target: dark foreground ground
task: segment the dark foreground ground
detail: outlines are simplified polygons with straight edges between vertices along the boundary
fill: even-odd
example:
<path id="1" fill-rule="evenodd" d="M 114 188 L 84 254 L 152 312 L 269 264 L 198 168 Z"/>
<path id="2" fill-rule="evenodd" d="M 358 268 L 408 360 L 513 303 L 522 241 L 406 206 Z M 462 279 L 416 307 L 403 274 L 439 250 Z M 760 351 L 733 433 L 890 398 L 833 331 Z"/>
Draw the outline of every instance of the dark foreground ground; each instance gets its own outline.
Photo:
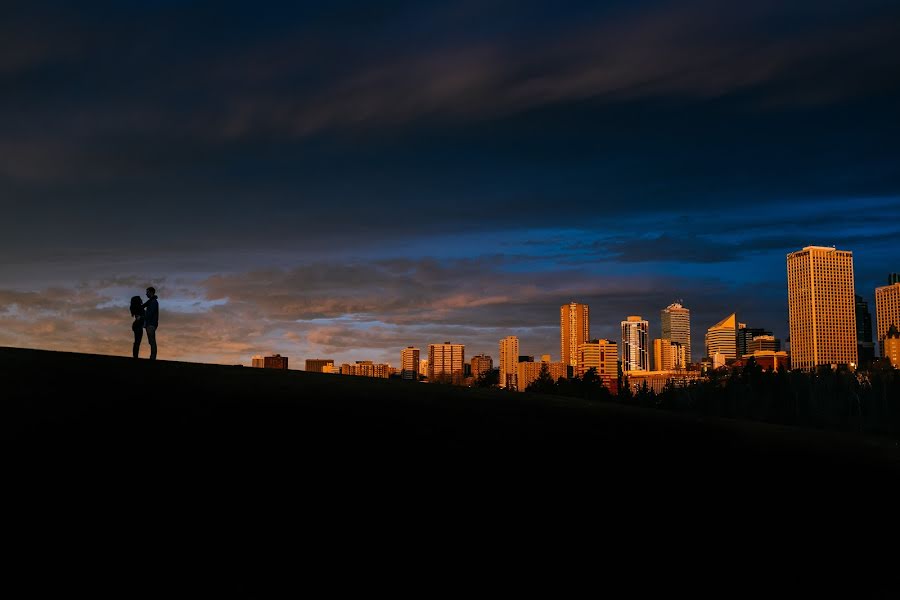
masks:
<path id="1" fill-rule="evenodd" d="M 144 463 L 165 464 L 176 471 L 231 469 L 281 470 L 285 479 L 377 471 L 392 476 L 429 479 L 438 474 L 457 481 L 479 478 L 494 485 L 508 477 L 538 481 L 575 475 L 581 483 L 601 486 L 631 477 L 656 480 L 661 488 L 691 479 L 795 482 L 897 476 L 900 450 L 894 440 L 689 416 L 659 411 L 545 396 L 299 372 L 125 358 L 6 348 L 0 348 L 0 393 L 3 397 L 0 435 L 11 453 L 34 457 L 100 457 L 114 466 Z"/>
<path id="2" fill-rule="evenodd" d="M 332 560 L 362 550 L 364 561 L 388 559 L 401 571 L 381 571 L 383 576 L 407 575 L 411 568 L 396 566 L 396 545 L 404 555 L 470 576 L 476 562 L 496 575 L 496 544 L 544 564 L 545 556 L 588 558 L 584 574 L 600 569 L 593 553 L 602 549 L 644 569 L 680 561 L 705 574 L 718 559 L 740 566 L 742 584 L 782 563 L 797 575 L 795 544 L 833 543 L 837 536 L 875 535 L 891 545 L 896 538 L 886 528 L 898 512 L 895 492 L 900 455 L 894 440 L 693 417 L 660 411 L 550 397 L 298 372 L 0 348 L 0 432 L 4 499 L 25 506 L 5 511 L 10 523 L 27 527 L 27 538 L 43 550 L 77 523 L 77 545 L 109 527 L 123 538 L 106 546 L 113 551 L 152 539 L 191 562 L 193 543 L 233 550 L 240 535 L 256 540 L 239 552 L 271 551 L 283 544 Z M 754 549 L 764 543 L 766 553 L 739 565 L 724 548 Z M 465 548 L 446 563 L 433 560 L 435 545 L 445 550 Z M 841 548 L 840 560 L 869 547 L 859 539 Z M 771 555 L 776 550 L 789 551 L 784 563 Z M 516 582 L 527 584 L 528 573 L 516 572 Z M 628 583 L 670 584 L 653 578 Z M 772 523 L 785 540 L 775 541 Z M 804 574 L 799 589 L 810 584 Z"/>

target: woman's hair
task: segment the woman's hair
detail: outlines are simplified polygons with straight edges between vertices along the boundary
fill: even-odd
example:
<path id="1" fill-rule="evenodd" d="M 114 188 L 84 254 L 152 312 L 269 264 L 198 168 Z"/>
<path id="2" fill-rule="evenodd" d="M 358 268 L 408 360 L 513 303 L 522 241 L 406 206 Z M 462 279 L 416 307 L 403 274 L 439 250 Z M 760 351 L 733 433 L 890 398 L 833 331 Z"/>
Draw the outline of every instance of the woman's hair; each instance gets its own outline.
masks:
<path id="1" fill-rule="evenodd" d="M 135 317 L 142 316 L 142 301 L 140 296 L 133 296 L 131 299 L 130 309 L 131 315 Z"/>

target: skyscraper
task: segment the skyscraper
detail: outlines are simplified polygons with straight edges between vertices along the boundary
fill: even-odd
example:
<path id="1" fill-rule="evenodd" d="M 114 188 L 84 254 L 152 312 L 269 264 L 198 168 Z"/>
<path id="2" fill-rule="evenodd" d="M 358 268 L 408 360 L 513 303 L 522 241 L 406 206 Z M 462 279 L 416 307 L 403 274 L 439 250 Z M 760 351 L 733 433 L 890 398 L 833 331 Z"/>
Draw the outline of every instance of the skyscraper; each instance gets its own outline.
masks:
<path id="1" fill-rule="evenodd" d="M 638 316 L 629 316 L 626 320 L 621 322 L 622 338 L 622 371 L 650 371 L 649 358 L 648 337 L 649 323 Z"/>
<path id="2" fill-rule="evenodd" d="M 673 342 L 681 344 L 684 349 L 686 363 L 684 368 L 692 362 L 691 345 L 690 310 L 684 307 L 679 303 L 673 303 L 660 312 L 661 322 L 661 338 L 669 340 Z"/>
<path id="3" fill-rule="evenodd" d="M 653 369 L 660 371 L 667 371 L 686 368 L 687 363 L 684 346 L 680 344 L 667 339 L 658 338 L 653 340 Z"/>
<path id="4" fill-rule="evenodd" d="M 740 358 L 746 354 L 753 353 L 749 348 L 752 341 L 755 337 L 764 336 L 769 336 L 773 335 L 773 331 L 768 331 L 762 328 L 751 328 L 744 326 L 739 326 L 737 330 L 736 343 L 736 357 Z"/>
<path id="5" fill-rule="evenodd" d="M 582 378 L 589 369 L 594 368 L 598 376 L 614 396 L 618 390 L 618 354 L 616 341 L 599 339 L 580 344 L 577 353 L 577 375 Z"/>
<path id="6" fill-rule="evenodd" d="M 561 306 L 560 311 L 561 343 L 561 361 L 569 367 L 577 368 L 578 360 L 578 346 L 590 339 L 589 308 L 586 304 L 572 302 Z"/>
<path id="7" fill-rule="evenodd" d="M 707 356 L 713 359 L 715 366 L 723 366 L 725 360 L 737 358 L 737 325 L 736 316 L 733 312 L 732 314 L 711 327 L 707 330 L 706 339 Z"/>
<path id="8" fill-rule="evenodd" d="M 463 378 L 464 350 L 464 345 L 447 343 L 429 345 L 429 363 L 428 378 L 430 382 L 462 383 Z"/>
<path id="9" fill-rule="evenodd" d="M 875 357 L 875 346 L 873 340 L 872 320 L 870 312 L 868 308 L 868 303 L 859 295 L 855 295 L 855 302 L 856 328 L 858 352 L 858 357 L 860 364 L 869 364 L 871 360 Z"/>
<path id="10" fill-rule="evenodd" d="M 519 342 L 517 336 L 508 336 L 500 340 L 499 345 L 499 386 L 502 388 L 508 388 L 512 390 L 517 390 L 517 375 L 518 371 L 517 367 L 519 360 Z"/>
<path id="11" fill-rule="evenodd" d="M 890 328 L 892 325 L 900 328 L 900 281 L 881 287 L 875 289 L 876 306 L 877 336 L 879 344 L 881 357 L 886 357 L 884 341 Z M 893 281 L 892 277 L 889 281 Z"/>
<path id="12" fill-rule="evenodd" d="M 417 380 L 418 376 L 417 373 L 420 353 L 420 349 L 410 346 L 401 350 L 401 378 L 408 380 Z"/>
<path id="13" fill-rule="evenodd" d="M 810 246 L 787 255 L 787 266 L 791 359 L 792 369 L 812 370 L 821 365 L 857 364 L 858 360 L 856 332 L 854 274 L 852 252 L 837 250 L 831 247 Z"/>

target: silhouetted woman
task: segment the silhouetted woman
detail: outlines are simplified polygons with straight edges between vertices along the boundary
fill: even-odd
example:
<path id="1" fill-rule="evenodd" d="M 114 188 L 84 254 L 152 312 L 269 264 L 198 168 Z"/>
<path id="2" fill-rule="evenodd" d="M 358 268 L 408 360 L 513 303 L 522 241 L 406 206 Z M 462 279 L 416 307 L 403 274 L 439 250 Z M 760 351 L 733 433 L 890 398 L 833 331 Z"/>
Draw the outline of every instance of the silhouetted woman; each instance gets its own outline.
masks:
<path id="1" fill-rule="evenodd" d="M 131 298 L 130 311 L 133 318 L 132 330 L 134 334 L 133 357 L 138 359 L 140 346 L 143 335 L 145 313 L 142 301 L 140 296 L 135 296 Z"/>

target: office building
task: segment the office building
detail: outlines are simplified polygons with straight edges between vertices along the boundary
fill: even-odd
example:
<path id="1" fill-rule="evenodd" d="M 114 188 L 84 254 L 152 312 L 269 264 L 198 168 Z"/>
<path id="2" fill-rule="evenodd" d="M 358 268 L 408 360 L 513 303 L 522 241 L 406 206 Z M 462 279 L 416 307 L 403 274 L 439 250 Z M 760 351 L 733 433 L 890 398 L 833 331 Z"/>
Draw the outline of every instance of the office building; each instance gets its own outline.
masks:
<path id="1" fill-rule="evenodd" d="M 418 368 L 420 357 L 420 349 L 410 346 L 401 350 L 401 359 L 400 374 L 402 379 L 409 380 L 418 380 Z"/>
<path id="2" fill-rule="evenodd" d="M 420 358 L 419 363 L 419 374 L 420 378 L 427 378 L 429 369 L 429 362 L 427 358 Z"/>
<path id="3" fill-rule="evenodd" d="M 653 368 L 658 371 L 669 371 L 687 368 L 686 350 L 682 344 L 666 339 L 658 338 L 653 340 Z"/>
<path id="4" fill-rule="evenodd" d="M 742 356 L 754 354 L 760 352 L 781 352 L 781 340 L 780 340 L 772 335 L 761 335 L 753 338 L 749 343 L 746 352 Z"/>
<path id="5" fill-rule="evenodd" d="M 868 365 L 875 356 L 875 345 L 873 339 L 872 317 L 868 307 L 868 303 L 859 295 L 855 295 L 856 330 L 857 336 L 858 358 L 860 364 Z"/>
<path id="6" fill-rule="evenodd" d="M 483 354 L 475 355 L 471 360 L 471 375 L 477 380 L 484 374 L 493 370 L 493 362 L 491 356 Z"/>
<path id="7" fill-rule="evenodd" d="M 621 322 L 622 342 L 622 369 L 627 372 L 633 370 L 650 371 L 648 337 L 649 325 L 648 321 L 644 320 L 639 316 L 629 316 L 626 320 Z"/>
<path id="8" fill-rule="evenodd" d="M 578 360 L 576 368 L 578 377 L 583 377 L 589 369 L 594 368 L 598 376 L 614 396 L 618 390 L 618 349 L 615 341 L 599 339 L 580 344 L 577 353 Z"/>
<path id="9" fill-rule="evenodd" d="M 684 369 L 692 362 L 691 341 L 690 310 L 684 307 L 679 303 L 673 303 L 660 312 L 661 324 L 661 333 L 660 338 L 669 340 L 674 343 L 678 343 L 684 348 L 685 360 Z"/>
<path id="10" fill-rule="evenodd" d="M 725 365 L 725 361 L 737 359 L 737 328 L 736 315 L 733 313 L 708 329 L 706 335 L 706 342 L 707 356 L 712 359 L 715 368 Z"/>
<path id="11" fill-rule="evenodd" d="M 429 358 L 428 377 L 429 381 L 461 384 L 464 377 L 464 345 L 447 343 L 429 345 Z"/>
<path id="12" fill-rule="evenodd" d="M 821 365 L 856 365 L 858 361 L 854 276 L 852 252 L 838 250 L 832 247 L 809 246 L 787 255 L 788 297 L 791 361 L 792 369 L 812 370 Z"/>
<path id="13" fill-rule="evenodd" d="M 590 330 L 589 307 L 585 304 L 572 302 L 561 306 L 560 311 L 561 345 L 561 361 L 571 368 L 577 368 L 578 360 L 578 346 L 590 339 Z"/>
<path id="14" fill-rule="evenodd" d="M 881 357 L 887 357 L 885 349 L 884 341 L 891 326 L 895 326 L 900 328 L 900 281 L 886 286 L 880 287 L 875 289 L 876 307 L 877 335 Z"/>
<path id="15" fill-rule="evenodd" d="M 499 360 L 498 364 L 499 374 L 499 387 L 514 390 L 518 390 L 517 379 L 517 367 L 519 360 L 519 342 L 517 336 L 508 336 L 500 340 L 499 345 Z"/>
<path id="16" fill-rule="evenodd" d="M 745 324 L 740 323 L 737 330 L 736 339 L 736 357 L 739 358 L 751 352 L 750 348 L 750 344 L 755 337 L 762 336 L 771 336 L 774 332 L 759 328 L 748 328 Z"/>
<path id="17" fill-rule="evenodd" d="M 329 373 L 333 372 L 334 366 L 334 359 L 306 359 L 305 364 L 305 371 L 310 372 Z"/>

